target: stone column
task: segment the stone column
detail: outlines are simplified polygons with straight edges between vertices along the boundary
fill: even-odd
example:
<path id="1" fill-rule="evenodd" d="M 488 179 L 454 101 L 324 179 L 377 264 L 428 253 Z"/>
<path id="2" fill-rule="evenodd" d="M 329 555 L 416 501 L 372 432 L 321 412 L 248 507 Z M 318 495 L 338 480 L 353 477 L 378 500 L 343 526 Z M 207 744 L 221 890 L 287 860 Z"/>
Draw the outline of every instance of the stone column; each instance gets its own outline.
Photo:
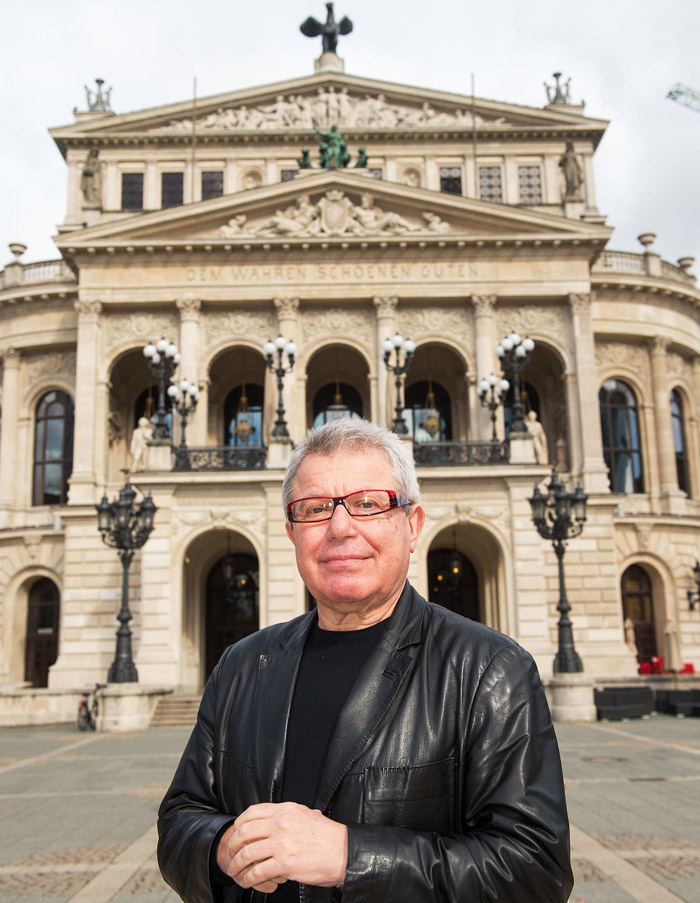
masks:
<path id="1" fill-rule="evenodd" d="M 494 327 L 494 310 L 498 297 L 494 294 L 472 295 L 475 315 L 475 351 L 476 371 L 474 375 L 477 387 L 481 378 L 488 377 L 494 370 L 495 343 L 493 333 Z M 475 403 L 473 408 L 475 412 L 474 423 L 470 431 L 474 439 L 485 441 L 491 439 L 490 411 L 486 408 L 482 407 L 476 395 Z"/>
<path id="2" fill-rule="evenodd" d="M 602 457 L 602 439 L 597 388 L 597 376 L 595 358 L 595 346 L 592 322 L 592 309 L 593 294 L 569 294 L 572 322 L 576 385 L 579 406 L 578 417 L 581 424 L 581 477 L 586 491 L 590 493 L 609 492 L 609 480 L 607 468 Z M 576 457 L 572 449 L 572 461 Z"/>
<path id="3" fill-rule="evenodd" d="M 664 337 L 657 336 L 650 341 L 652 378 L 655 412 L 655 432 L 659 458 L 659 468 L 662 511 L 666 513 L 682 513 L 684 509 L 684 493 L 678 487 L 670 401 L 670 385 L 667 366 L 667 350 L 671 340 Z"/>
<path id="4" fill-rule="evenodd" d="M 393 420 L 393 411 L 389 414 L 389 394 L 390 388 L 389 375 L 384 362 L 384 354 L 381 346 L 384 340 L 393 336 L 396 331 L 396 310 L 398 303 L 398 297 L 388 296 L 378 296 L 373 298 L 373 302 L 376 312 L 376 327 L 375 338 L 377 383 L 378 387 L 377 396 L 377 409 L 372 414 L 374 421 L 382 426 L 390 427 Z"/>
<path id="5" fill-rule="evenodd" d="M 686 413 L 686 435 L 688 443 L 690 479 L 692 497 L 696 497 L 700 492 L 700 433 L 698 429 L 699 419 L 696 412 L 693 416 L 689 409 Z M 700 359 L 695 358 L 692 365 L 692 381 L 693 397 L 696 399 L 700 398 Z"/>
<path id="6" fill-rule="evenodd" d="M 175 301 L 180 315 L 180 336 L 179 341 L 181 356 L 181 361 L 179 367 L 180 378 L 185 378 L 194 383 L 201 389 L 201 382 L 202 376 L 199 372 L 200 342 L 200 322 L 201 300 L 188 295 Z M 207 420 L 206 397 L 201 395 L 196 409 L 188 424 L 187 431 L 187 440 L 189 446 L 202 446 L 206 445 Z"/>
<path id="7" fill-rule="evenodd" d="M 96 502 L 95 446 L 98 431 L 107 429 L 106 421 L 96 422 L 98 374 L 98 361 L 100 350 L 100 315 L 103 307 L 99 301 L 80 299 L 74 304 L 78 315 L 76 369 L 73 469 L 69 484 L 69 503 L 91 505 Z"/>
<path id="8" fill-rule="evenodd" d="M 17 442 L 19 403 L 19 371 L 21 359 L 20 353 L 12 348 L 7 348 L 2 351 L 3 368 L 2 389 L 2 428 L 0 438 L 0 528 L 11 527 L 12 511 L 16 503 L 15 490 L 19 484 L 16 473 L 17 457 Z"/>

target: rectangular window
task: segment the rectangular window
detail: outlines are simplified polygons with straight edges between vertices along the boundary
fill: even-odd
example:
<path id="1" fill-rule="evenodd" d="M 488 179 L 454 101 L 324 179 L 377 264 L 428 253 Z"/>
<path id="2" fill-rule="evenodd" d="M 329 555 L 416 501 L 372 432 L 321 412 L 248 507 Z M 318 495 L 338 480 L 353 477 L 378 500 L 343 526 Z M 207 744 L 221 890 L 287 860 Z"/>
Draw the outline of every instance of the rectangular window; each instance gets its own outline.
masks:
<path id="1" fill-rule="evenodd" d="M 501 172 L 500 166 L 479 166 L 479 195 L 480 199 L 496 203 L 503 203 Z"/>
<path id="2" fill-rule="evenodd" d="M 449 193 L 458 195 L 462 195 L 462 180 L 461 169 L 458 167 L 440 167 L 439 176 L 440 174 L 440 192 Z"/>
<path id="3" fill-rule="evenodd" d="M 143 210 L 143 173 L 122 173 L 122 193 L 121 210 Z"/>
<path id="4" fill-rule="evenodd" d="M 219 197 L 223 195 L 223 171 L 204 171 L 201 175 L 201 196 L 202 200 L 207 200 L 213 198 Z"/>
<path id="5" fill-rule="evenodd" d="M 542 204 L 542 198 L 541 171 L 539 166 L 518 166 L 519 177 L 520 199 L 520 204 Z"/>
<path id="6" fill-rule="evenodd" d="M 281 181 L 284 182 L 293 180 L 296 176 L 299 170 L 295 170 L 283 169 L 281 172 Z"/>
<path id="7" fill-rule="evenodd" d="M 367 173 L 373 178 L 381 180 L 383 177 L 383 170 L 380 168 L 367 168 Z"/>
<path id="8" fill-rule="evenodd" d="M 161 208 L 167 208 L 182 205 L 183 201 L 183 172 L 163 172 L 161 176 Z"/>

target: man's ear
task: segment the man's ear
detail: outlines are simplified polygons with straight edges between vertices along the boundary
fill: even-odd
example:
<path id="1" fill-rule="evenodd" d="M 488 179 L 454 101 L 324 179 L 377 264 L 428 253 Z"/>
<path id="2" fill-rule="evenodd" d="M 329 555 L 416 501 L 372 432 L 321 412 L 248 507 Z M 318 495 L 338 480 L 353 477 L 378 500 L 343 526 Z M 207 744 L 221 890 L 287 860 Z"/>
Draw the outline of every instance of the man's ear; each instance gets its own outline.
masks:
<path id="1" fill-rule="evenodd" d="M 290 541 L 295 542 L 295 537 L 293 531 L 293 523 L 287 520 L 285 524 L 285 528 Z"/>
<path id="2" fill-rule="evenodd" d="M 409 523 L 411 535 L 411 540 L 410 549 L 411 553 L 415 551 L 415 548 L 425 520 L 425 509 L 420 505 L 414 505 L 413 509 L 409 515 Z"/>

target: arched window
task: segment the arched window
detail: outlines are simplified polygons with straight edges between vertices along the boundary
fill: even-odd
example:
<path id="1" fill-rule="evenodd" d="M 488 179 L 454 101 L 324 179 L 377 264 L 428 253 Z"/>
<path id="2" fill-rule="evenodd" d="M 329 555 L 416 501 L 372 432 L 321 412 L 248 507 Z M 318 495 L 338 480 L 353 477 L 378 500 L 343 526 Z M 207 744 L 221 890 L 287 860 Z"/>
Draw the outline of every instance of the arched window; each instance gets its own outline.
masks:
<path id="1" fill-rule="evenodd" d="M 73 450 L 74 405 L 72 399 L 63 391 L 53 390 L 44 395 L 37 405 L 35 419 L 34 463 L 33 484 L 33 505 L 57 505 L 66 503 L 68 492 L 68 481 L 72 472 Z"/>
<path id="2" fill-rule="evenodd" d="M 617 379 L 610 379 L 605 382 L 599 392 L 600 414 L 604 458 L 609 472 L 611 491 L 615 493 L 640 493 L 644 491 L 644 487 L 637 401 L 632 389 L 625 383 Z"/>
<path id="3" fill-rule="evenodd" d="M 313 402 L 313 427 L 320 426 L 332 420 L 345 418 L 362 419 L 362 400 L 357 390 L 348 384 L 340 382 L 325 385 L 315 394 Z"/>
<path id="4" fill-rule="evenodd" d="M 153 384 L 148 388 L 141 392 L 137 398 L 134 406 L 133 427 L 134 429 L 138 426 L 138 422 L 141 417 L 145 417 L 155 425 L 155 416 L 157 411 L 158 399 L 158 388 L 157 384 Z M 172 410 L 173 398 L 166 393 L 165 399 L 166 417 L 166 424 L 172 439 L 173 414 Z"/>
<path id="5" fill-rule="evenodd" d="M 56 661 L 58 648 L 59 614 L 60 602 L 58 588 L 49 578 L 39 578 L 29 591 L 25 648 L 25 680 L 35 687 L 48 687 L 48 670 Z"/>
<path id="6" fill-rule="evenodd" d="M 654 620 L 651 582 L 645 570 L 640 565 L 632 565 L 625 570 L 621 582 L 621 591 L 625 631 L 628 639 L 633 639 L 637 649 L 637 658 L 639 663 L 648 662 L 657 655 L 656 633 Z"/>
<path id="7" fill-rule="evenodd" d="M 480 620 L 478 578 L 472 562 L 456 548 L 437 548 L 429 551 L 428 558 L 429 600 L 461 615 L 476 621 Z"/>
<path id="8" fill-rule="evenodd" d="M 245 553 L 228 553 L 216 563 L 209 573 L 206 584 L 206 677 L 210 673 L 227 647 L 256 631 L 259 626 L 259 569 L 257 556 Z"/>
<path id="9" fill-rule="evenodd" d="M 682 398 L 680 392 L 674 388 L 671 392 L 670 398 L 673 434 L 678 487 L 690 496 L 690 486 L 687 447 L 685 434 L 684 415 Z"/>
<path id="10" fill-rule="evenodd" d="M 224 405 L 224 445 L 235 446 L 262 446 L 263 392 L 263 387 L 255 384 L 238 385 L 227 395 Z"/>
<path id="11" fill-rule="evenodd" d="M 415 442 L 426 443 L 451 440 L 452 436 L 450 396 L 444 387 L 437 382 L 422 380 L 411 384 L 406 390 L 405 399 L 404 417 L 409 433 Z"/>
<path id="12" fill-rule="evenodd" d="M 530 410 L 534 410 L 537 414 L 538 419 L 541 423 L 541 412 L 539 396 L 534 387 L 529 383 L 521 379 L 520 384 L 520 391 L 523 416 L 526 417 Z M 512 379 L 509 377 L 510 386 L 506 394 L 505 403 L 503 411 L 505 435 L 508 437 L 510 433 L 510 427 L 513 415 L 514 385 Z"/>

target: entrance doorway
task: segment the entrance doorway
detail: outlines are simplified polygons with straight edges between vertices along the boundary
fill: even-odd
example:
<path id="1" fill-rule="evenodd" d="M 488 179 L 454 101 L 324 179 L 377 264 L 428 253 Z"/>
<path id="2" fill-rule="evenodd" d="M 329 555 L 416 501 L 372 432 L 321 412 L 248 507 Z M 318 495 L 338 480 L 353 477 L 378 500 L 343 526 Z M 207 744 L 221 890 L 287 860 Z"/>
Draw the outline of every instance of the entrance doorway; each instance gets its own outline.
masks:
<path id="1" fill-rule="evenodd" d="M 626 631 L 630 622 L 633 629 L 638 663 L 651 662 L 652 658 L 658 655 L 654 617 L 651 581 L 645 570 L 640 565 L 632 565 L 626 569 L 622 576 L 621 589 L 624 622 Z"/>
<path id="2" fill-rule="evenodd" d="M 469 558 L 456 548 L 432 548 L 428 554 L 429 600 L 474 621 L 481 621 L 480 610 L 480 598 L 478 577 L 475 569 Z"/>
<path id="3" fill-rule="evenodd" d="M 48 687 L 48 670 L 56 661 L 58 649 L 60 598 L 58 589 L 51 579 L 41 578 L 33 584 L 29 593 L 25 650 L 25 680 L 35 687 Z"/>
<path id="4" fill-rule="evenodd" d="M 226 553 L 210 570 L 206 583 L 206 628 L 205 681 L 227 647 L 253 633 L 259 629 L 259 569 L 257 556 L 245 553 Z"/>

